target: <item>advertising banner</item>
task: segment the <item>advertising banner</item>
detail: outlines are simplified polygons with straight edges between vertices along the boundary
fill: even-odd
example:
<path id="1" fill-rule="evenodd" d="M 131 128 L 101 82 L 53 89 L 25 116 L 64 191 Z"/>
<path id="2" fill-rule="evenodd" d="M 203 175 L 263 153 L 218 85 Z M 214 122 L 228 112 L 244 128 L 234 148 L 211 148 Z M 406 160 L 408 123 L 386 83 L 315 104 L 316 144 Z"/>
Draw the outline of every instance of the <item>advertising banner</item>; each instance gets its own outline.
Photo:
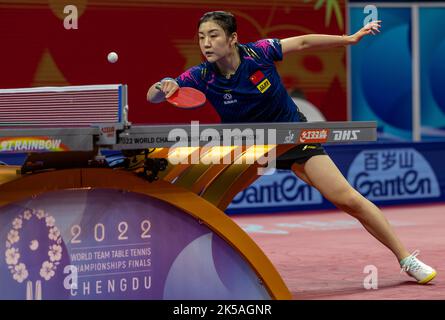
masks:
<path id="1" fill-rule="evenodd" d="M 378 145 L 353 145 L 325 146 L 326 150 L 352 186 L 364 196 L 378 205 L 404 204 L 445 201 L 445 172 L 443 168 L 443 160 L 445 156 L 445 143 L 382 143 Z M 228 213 L 248 213 L 292 211 L 335 208 L 317 190 L 305 184 L 289 171 L 278 170 L 274 175 L 260 177 L 256 182 L 236 196 L 226 211 Z"/>
<path id="2" fill-rule="evenodd" d="M 351 75 L 350 87 L 352 120 L 378 121 L 380 138 L 412 141 L 413 120 L 412 113 L 412 72 L 411 49 L 411 8 L 394 8 L 378 7 L 378 19 L 382 21 L 382 31 L 374 37 L 369 37 L 362 40 L 359 45 L 350 47 Z M 356 30 L 363 26 L 365 20 L 364 3 L 363 7 L 353 7 L 349 9 L 351 30 Z"/>
<path id="3" fill-rule="evenodd" d="M 429 7 L 427 8 L 419 8 L 419 29 L 421 80 L 420 78 L 421 104 L 421 132 L 423 141 L 430 141 L 445 140 L 445 91 L 443 90 L 445 83 L 445 65 L 444 61 L 445 53 L 445 7 L 437 8 Z"/>
<path id="4" fill-rule="evenodd" d="M 49 192 L 0 207 L 0 250 L 2 254 L 0 261 L 0 299 L 23 299 L 32 300 L 55 299 L 167 299 L 171 300 L 180 299 L 202 300 L 207 299 L 271 299 L 266 289 L 260 282 L 255 272 L 239 253 L 205 225 L 172 205 L 145 195 L 117 190 L 103 189 L 82 189 Z"/>

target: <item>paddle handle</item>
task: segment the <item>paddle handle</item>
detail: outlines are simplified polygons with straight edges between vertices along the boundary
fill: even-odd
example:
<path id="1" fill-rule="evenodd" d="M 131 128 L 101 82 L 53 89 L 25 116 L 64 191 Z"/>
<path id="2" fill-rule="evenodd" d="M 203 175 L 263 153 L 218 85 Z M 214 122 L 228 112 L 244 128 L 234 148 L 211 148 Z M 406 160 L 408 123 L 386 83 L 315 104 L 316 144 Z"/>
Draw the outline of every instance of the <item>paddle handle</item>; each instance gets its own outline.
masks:
<path id="1" fill-rule="evenodd" d="M 168 77 L 167 77 L 165 78 L 164 78 L 158 82 L 155 86 L 156 89 L 161 90 L 161 82 L 164 80 L 171 80 L 176 82 L 176 80 L 172 78 Z"/>
<path id="2" fill-rule="evenodd" d="M 160 91 L 161 91 L 161 84 L 159 81 L 155 86 L 156 89 Z M 168 102 L 168 99 L 167 100 Z"/>

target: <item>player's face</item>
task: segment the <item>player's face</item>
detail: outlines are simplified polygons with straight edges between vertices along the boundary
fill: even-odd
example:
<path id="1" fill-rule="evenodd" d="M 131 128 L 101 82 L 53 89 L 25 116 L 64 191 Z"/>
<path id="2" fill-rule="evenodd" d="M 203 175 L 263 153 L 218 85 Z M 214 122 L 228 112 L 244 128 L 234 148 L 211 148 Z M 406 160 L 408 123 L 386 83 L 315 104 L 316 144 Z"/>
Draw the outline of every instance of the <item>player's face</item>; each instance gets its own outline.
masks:
<path id="1" fill-rule="evenodd" d="M 199 41 L 200 48 L 202 53 L 208 61 L 213 63 L 230 54 L 234 44 L 236 41 L 235 36 L 228 37 L 222 28 L 216 23 L 212 21 L 208 21 L 201 24 L 198 31 Z"/>

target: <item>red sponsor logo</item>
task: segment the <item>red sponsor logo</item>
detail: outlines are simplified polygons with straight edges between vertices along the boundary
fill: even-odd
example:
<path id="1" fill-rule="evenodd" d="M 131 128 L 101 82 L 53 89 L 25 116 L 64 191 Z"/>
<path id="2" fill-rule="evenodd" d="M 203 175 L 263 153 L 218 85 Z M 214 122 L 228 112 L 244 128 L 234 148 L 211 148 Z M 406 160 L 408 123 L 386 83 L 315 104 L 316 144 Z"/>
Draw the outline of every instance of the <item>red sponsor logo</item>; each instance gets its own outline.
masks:
<path id="1" fill-rule="evenodd" d="M 102 133 L 106 134 L 113 133 L 115 129 L 114 127 L 102 127 L 101 129 Z"/>
<path id="2" fill-rule="evenodd" d="M 255 85 L 256 85 L 262 80 L 265 78 L 265 75 L 259 70 L 254 73 L 254 74 L 249 77 L 250 81 Z"/>
<path id="3" fill-rule="evenodd" d="M 302 130 L 299 137 L 299 142 L 302 143 L 322 143 L 327 142 L 329 130 L 327 129 L 305 129 L 307 130 Z"/>
<path id="4" fill-rule="evenodd" d="M 113 138 L 115 133 L 115 128 L 114 126 L 112 127 L 105 127 L 101 128 L 101 131 L 103 135 L 109 138 Z"/>

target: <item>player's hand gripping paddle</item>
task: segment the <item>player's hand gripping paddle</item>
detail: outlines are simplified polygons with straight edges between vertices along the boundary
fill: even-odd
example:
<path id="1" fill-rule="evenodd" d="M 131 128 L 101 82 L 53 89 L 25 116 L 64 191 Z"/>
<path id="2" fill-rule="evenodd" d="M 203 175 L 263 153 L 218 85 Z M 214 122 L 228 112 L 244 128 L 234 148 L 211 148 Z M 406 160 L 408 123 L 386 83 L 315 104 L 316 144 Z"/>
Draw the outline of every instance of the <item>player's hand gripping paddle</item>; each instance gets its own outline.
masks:
<path id="1" fill-rule="evenodd" d="M 173 105 L 179 108 L 187 109 L 191 109 L 199 107 L 205 104 L 206 100 L 204 93 L 191 87 L 179 87 L 175 93 L 165 100 Z M 155 87 L 158 89 L 161 89 L 159 84 Z"/>

